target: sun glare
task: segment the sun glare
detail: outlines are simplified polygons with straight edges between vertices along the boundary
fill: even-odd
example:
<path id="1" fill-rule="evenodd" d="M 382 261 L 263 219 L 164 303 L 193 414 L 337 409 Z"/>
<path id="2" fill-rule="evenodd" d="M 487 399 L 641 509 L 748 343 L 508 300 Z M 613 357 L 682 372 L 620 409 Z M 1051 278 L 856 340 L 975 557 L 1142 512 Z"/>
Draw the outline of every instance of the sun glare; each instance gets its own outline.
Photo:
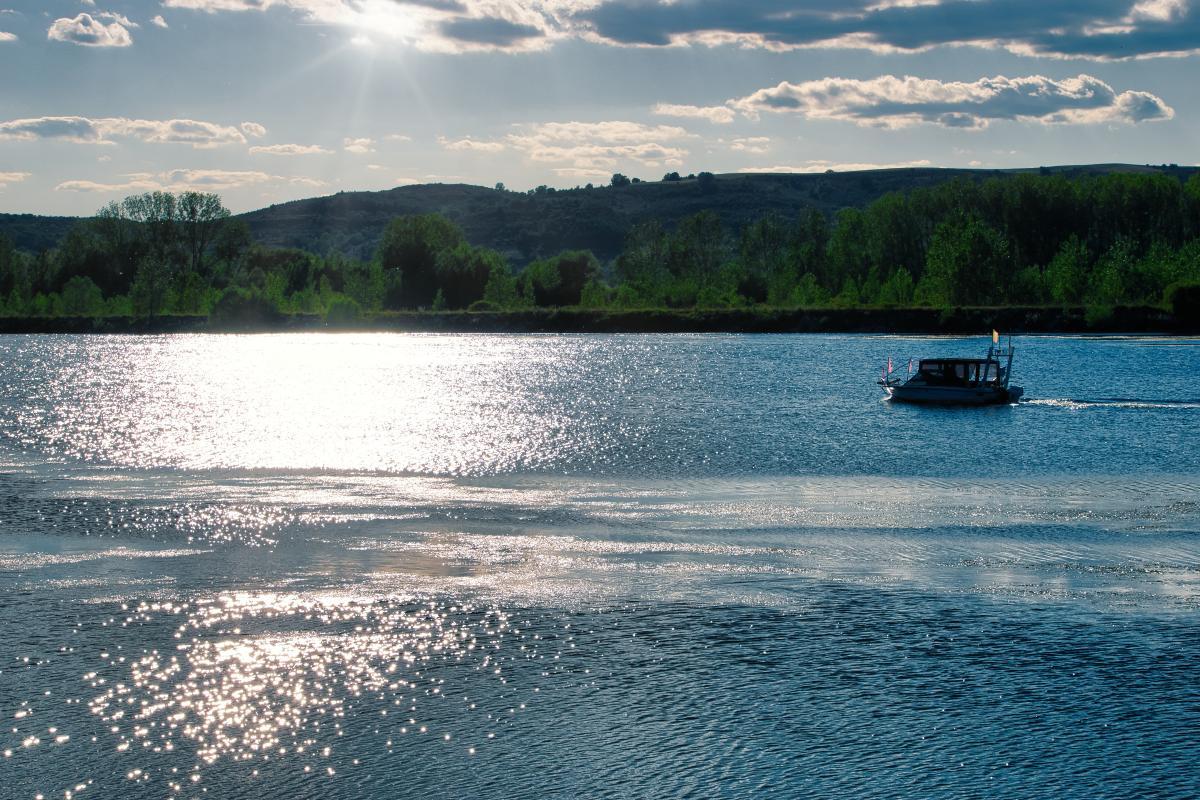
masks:
<path id="1" fill-rule="evenodd" d="M 426 20 L 421 13 L 410 6 L 404 6 L 389 2 L 366 2 L 352 13 L 351 23 L 359 32 L 352 41 L 356 44 L 374 43 L 378 38 L 385 38 L 412 42 L 418 38 Z"/>

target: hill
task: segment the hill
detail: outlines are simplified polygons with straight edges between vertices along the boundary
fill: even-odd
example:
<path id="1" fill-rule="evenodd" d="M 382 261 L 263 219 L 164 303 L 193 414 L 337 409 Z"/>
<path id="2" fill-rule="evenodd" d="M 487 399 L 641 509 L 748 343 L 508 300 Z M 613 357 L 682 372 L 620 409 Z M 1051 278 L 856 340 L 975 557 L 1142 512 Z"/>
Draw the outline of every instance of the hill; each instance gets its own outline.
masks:
<path id="1" fill-rule="evenodd" d="M 56 247 L 79 218 L 54 216 L 44 216 L 29 214 L 0 214 L 0 235 L 7 236 L 17 249 L 32 253 L 36 253 Z"/>
<path id="2" fill-rule="evenodd" d="M 814 207 L 831 214 L 844 207 L 862 207 L 886 193 L 930 186 L 957 178 L 975 181 L 1037 171 L 1072 176 L 1118 172 L 1163 172 L 1185 180 L 1198 169 L 1191 167 L 1110 164 L 1003 170 L 920 168 L 793 174 L 722 174 L 711 180 L 690 179 L 564 190 L 543 189 L 528 194 L 462 184 L 426 184 L 373 192 L 347 192 L 284 203 L 241 215 L 260 244 L 277 247 L 295 247 L 322 254 L 333 252 L 369 259 L 387 222 L 398 215 L 438 212 L 462 226 L 469 242 L 499 250 L 516 266 L 569 249 L 590 249 L 603 261 L 616 257 L 632 224 L 656 218 L 670 228 L 681 219 L 703 210 L 713 210 L 731 230 L 773 211 L 790 218 L 803 208 Z M 0 214 L 0 234 L 8 235 L 19 249 L 36 252 L 58 242 L 75 219 Z"/>

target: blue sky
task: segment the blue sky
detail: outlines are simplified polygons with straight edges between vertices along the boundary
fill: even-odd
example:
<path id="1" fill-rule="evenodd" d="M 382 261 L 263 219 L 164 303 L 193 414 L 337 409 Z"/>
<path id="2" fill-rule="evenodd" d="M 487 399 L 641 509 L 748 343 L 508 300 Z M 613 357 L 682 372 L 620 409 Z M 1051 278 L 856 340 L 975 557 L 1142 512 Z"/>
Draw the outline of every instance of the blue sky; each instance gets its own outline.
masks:
<path id="1" fill-rule="evenodd" d="M 1070 0 L 1054 3 L 1011 0 L 187 0 L 0 0 L 0 211 L 88 215 L 109 200 L 152 189 L 217 191 L 236 212 L 306 196 L 427 182 L 504 183 L 512 189 L 606 182 L 613 172 L 654 180 L 667 172 L 816 171 L 883 165 L 1014 167 L 1070 163 L 1197 163 L 1200 3 L 1195 0 Z"/>

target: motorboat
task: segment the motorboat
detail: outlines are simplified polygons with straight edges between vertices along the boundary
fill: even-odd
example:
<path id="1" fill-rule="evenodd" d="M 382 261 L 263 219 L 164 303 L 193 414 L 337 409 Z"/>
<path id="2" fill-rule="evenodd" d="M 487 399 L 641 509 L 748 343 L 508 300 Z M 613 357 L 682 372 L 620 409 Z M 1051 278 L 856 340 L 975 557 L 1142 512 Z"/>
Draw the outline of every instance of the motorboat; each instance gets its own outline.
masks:
<path id="1" fill-rule="evenodd" d="M 914 374 L 911 359 L 906 379 L 894 374 L 891 358 L 884 368 L 882 378 L 878 381 L 891 401 L 922 404 L 953 405 L 999 405 L 1016 403 L 1023 394 L 1022 387 L 1009 385 L 1014 351 L 1010 336 L 1006 347 L 1001 345 L 999 333 L 993 330 L 992 342 L 985 358 L 940 358 L 920 359 Z"/>

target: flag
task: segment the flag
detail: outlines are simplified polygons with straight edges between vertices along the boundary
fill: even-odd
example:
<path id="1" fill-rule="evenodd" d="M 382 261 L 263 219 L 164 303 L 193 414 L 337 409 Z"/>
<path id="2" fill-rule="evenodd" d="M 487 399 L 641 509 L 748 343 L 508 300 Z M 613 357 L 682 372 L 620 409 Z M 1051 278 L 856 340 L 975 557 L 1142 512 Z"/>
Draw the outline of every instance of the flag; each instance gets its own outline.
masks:
<path id="1" fill-rule="evenodd" d="M 994 344 L 999 344 L 999 334 L 997 330 L 993 329 L 992 334 L 992 340 Z"/>

